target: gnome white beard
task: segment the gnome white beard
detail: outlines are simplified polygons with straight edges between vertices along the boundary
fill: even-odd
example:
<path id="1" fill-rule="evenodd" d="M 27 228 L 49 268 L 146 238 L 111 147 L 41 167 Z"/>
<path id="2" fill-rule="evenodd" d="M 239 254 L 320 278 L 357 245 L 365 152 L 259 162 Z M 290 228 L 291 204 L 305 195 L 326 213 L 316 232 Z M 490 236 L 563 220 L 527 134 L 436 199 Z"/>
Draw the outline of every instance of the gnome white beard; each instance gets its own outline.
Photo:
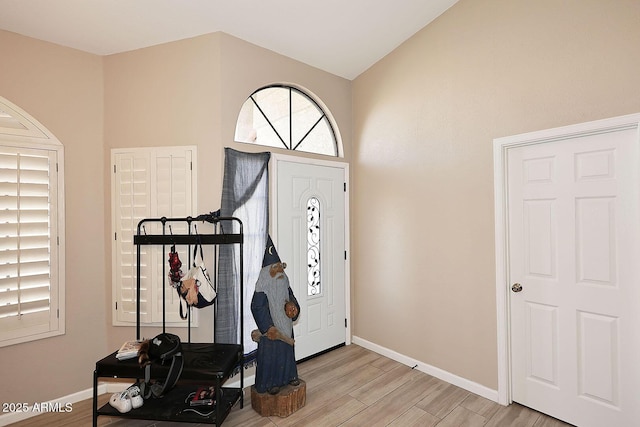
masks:
<path id="1" fill-rule="evenodd" d="M 291 336 L 293 327 L 291 319 L 286 316 L 284 307 L 289 298 L 289 279 L 285 273 L 278 274 L 272 278 L 269 272 L 271 266 L 264 266 L 260 272 L 259 278 L 256 285 L 256 291 L 265 293 L 268 300 L 270 313 L 275 327 L 287 336 Z"/>

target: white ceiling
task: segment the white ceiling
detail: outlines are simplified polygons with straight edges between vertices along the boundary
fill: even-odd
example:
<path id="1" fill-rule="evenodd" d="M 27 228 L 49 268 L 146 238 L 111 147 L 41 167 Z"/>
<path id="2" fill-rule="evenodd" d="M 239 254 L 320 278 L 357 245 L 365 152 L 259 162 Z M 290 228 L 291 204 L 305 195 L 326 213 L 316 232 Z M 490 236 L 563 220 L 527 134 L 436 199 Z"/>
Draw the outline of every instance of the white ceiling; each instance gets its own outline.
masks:
<path id="1" fill-rule="evenodd" d="M 108 55 L 218 31 L 222 31 L 247 41 L 348 79 L 353 79 L 452 6 L 458 0 L 326 0 L 313 2 L 306 0 L 0 0 L 0 28 L 9 31 L 100 55 Z"/>

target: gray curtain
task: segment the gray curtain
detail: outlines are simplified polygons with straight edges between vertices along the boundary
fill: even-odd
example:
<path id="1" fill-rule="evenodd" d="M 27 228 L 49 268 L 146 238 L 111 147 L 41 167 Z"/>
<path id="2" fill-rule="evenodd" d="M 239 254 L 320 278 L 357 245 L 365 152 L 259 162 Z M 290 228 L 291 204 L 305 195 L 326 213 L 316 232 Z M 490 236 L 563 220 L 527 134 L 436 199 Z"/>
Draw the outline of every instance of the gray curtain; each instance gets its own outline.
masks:
<path id="1" fill-rule="evenodd" d="M 225 147 L 225 159 L 222 197 L 220 214 L 224 217 L 231 216 L 239 218 L 243 222 L 244 240 L 244 310 L 239 311 L 239 274 L 240 258 L 238 245 L 221 245 L 219 253 L 217 306 L 215 322 L 215 341 L 219 343 L 238 343 L 240 335 L 239 313 L 244 313 L 244 343 L 245 363 L 251 363 L 257 347 L 256 343 L 251 340 L 250 332 L 257 328 L 250 309 L 250 304 L 261 267 L 268 234 L 269 219 L 268 214 L 268 164 L 271 153 L 246 153 Z M 223 222 L 222 227 L 226 233 L 239 231 L 231 228 L 238 226 L 232 222 Z"/>

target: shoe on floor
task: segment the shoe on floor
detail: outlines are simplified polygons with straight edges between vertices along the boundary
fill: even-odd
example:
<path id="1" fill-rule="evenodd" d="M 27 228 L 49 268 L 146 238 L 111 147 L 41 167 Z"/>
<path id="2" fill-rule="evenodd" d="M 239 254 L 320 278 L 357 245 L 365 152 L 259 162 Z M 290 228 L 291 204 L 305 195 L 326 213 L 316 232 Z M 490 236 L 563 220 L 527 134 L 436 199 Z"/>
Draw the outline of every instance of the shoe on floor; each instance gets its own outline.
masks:
<path id="1" fill-rule="evenodd" d="M 140 393 L 141 393 L 139 386 L 134 384 L 126 389 L 127 392 L 131 401 L 132 409 L 136 409 L 142 406 L 144 402 L 144 400 Z"/>
<path id="2" fill-rule="evenodd" d="M 279 393 L 280 391 L 280 387 L 279 387 L 275 386 L 277 387 L 272 387 L 268 389 L 268 393 L 271 395 L 275 395 Z"/>
<path id="3" fill-rule="evenodd" d="M 109 400 L 109 404 L 116 409 L 121 413 L 129 412 L 132 408 L 132 402 L 128 392 L 128 390 L 123 390 L 125 391 L 114 393 Z"/>

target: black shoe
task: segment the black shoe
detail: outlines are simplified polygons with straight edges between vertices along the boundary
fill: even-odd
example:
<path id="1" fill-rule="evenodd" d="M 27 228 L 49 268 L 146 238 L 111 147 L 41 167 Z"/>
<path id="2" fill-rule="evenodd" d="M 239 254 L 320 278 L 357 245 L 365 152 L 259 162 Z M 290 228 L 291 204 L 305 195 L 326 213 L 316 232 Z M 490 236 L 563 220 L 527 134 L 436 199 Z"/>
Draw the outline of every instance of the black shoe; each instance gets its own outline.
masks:
<path id="1" fill-rule="evenodd" d="M 294 379 L 290 381 L 289 384 L 293 386 L 299 386 L 301 382 L 300 381 L 299 379 Z"/>
<path id="2" fill-rule="evenodd" d="M 268 391 L 269 394 L 274 395 L 278 394 L 280 390 L 280 387 L 271 387 L 273 388 L 269 388 Z"/>

